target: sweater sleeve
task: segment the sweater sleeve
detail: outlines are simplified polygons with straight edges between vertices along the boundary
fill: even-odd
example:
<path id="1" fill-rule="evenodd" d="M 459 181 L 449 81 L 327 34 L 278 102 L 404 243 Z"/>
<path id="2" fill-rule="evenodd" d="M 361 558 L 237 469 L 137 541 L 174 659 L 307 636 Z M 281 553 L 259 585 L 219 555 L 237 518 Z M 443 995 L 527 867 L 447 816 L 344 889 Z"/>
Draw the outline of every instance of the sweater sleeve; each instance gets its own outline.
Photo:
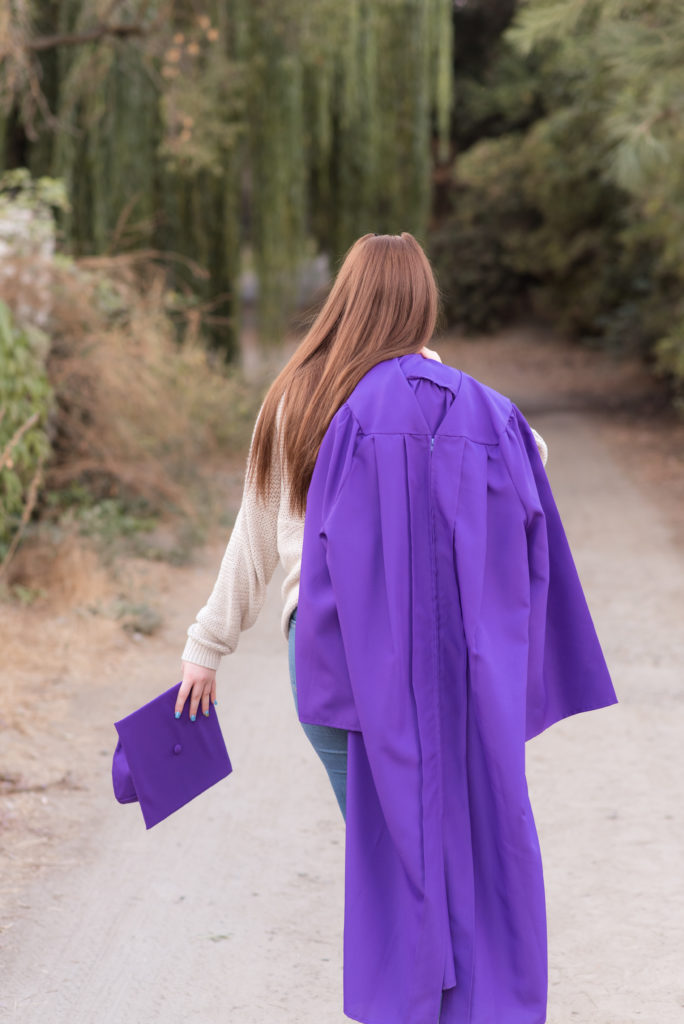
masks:
<path id="1" fill-rule="evenodd" d="M 187 631 L 187 639 L 181 659 L 204 667 L 217 669 L 222 657 L 235 650 L 241 632 L 254 624 L 263 605 L 267 588 L 279 560 L 277 537 L 281 487 L 281 467 L 280 446 L 277 442 L 273 447 L 272 472 L 267 500 L 258 498 L 245 479 L 241 504 L 210 596 Z M 250 444 L 247 466 L 252 452 L 256 423 Z"/>
<path id="2" fill-rule="evenodd" d="M 545 466 L 548 460 L 548 448 L 546 443 L 542 436 L 532 427 L 530 427 L 536 443 L 542 462 Z"/>

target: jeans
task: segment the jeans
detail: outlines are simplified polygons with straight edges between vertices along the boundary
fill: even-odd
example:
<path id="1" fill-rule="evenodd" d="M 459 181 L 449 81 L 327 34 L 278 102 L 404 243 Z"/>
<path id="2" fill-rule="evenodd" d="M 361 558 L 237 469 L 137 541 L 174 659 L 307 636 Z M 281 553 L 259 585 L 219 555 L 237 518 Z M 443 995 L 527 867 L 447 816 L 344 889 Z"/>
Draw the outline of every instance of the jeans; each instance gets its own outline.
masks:
<path id="1" fill-rule="evenodd" d="M 344 819 L 346 820 L 347 749 L 348 730 L 329 726 L 301 723 L 305 733 L 323 764 L 327 773 Z M 290 681 L 296 709 L 297 707 L 297 698 L 295 672 L 295 632 L 296 608 L 290 617 L 288 633 Z"/>
<path id="2" fill-rule="evenodd" d="M 324 765 L 343 816 L 346 822 L 347 747 L 348 730 L 326 726 L 301 723 L 306 734 Z M 295 670 L 295 632 L 296 608 L 290 618 L 288 632 L 290 680 L 296 709 L 297 701 Z M 440 1004 L 440 1019 L 443 1000 L 443 992 Z"/>

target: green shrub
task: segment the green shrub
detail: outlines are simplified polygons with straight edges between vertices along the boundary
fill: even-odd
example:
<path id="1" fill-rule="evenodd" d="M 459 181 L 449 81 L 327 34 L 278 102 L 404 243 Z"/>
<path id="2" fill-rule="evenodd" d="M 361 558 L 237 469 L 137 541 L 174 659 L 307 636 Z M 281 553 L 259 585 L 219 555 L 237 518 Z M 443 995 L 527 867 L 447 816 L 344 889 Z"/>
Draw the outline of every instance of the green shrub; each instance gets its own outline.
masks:
<path id="1" fill-rule="evenodd" d="M 525 133 L 511 133 L 476 143 L 458 160 L 451 192 L 452 212 L 431 234 L 429 248 L 445 297 L 445 312 L 450 323 L 475 330 L 492 329 L 526 311 L 535 313 L 591 344 L 601 338 L 606 347 L 646 352 L 661 329 L 655 256 L 652 239 L 630 236 L 631 197 L 597 173 L 601 140 L 588 141 L 594 129 L 590 113 L 561 111 L 541 120 Z"/>
<path id="2" fill-rule="evenodd" d="M 592 346 L 640 356 L 651 371 L 667 377 L 676 406 L 684 392 L 684 180 L 684 65 L 681 59 L 684 6 L 671 0 L 528 0 L 518 5 L 512 25 L 480 61 L 465 61 L 456 77 L 454 140 L 459 148 L 453 180 L 440 194 L 440 221 L 428 243 L 446 299 L 446 312 L 450 322 L 476 329 L 495 327 L 526 308 Z M 467 5 L 475 17 L 481 5 Z"/>
<path id="3" fill-rule="evenodd" d="M 35 504 L 44 463 L 50 452 L 48 424 L 54 395 L 45 370 L 45 337 L 35 329 L 19 329 L 14 323 L 8 306 L 0 300 L 0 564 L 8 558 Z"/>

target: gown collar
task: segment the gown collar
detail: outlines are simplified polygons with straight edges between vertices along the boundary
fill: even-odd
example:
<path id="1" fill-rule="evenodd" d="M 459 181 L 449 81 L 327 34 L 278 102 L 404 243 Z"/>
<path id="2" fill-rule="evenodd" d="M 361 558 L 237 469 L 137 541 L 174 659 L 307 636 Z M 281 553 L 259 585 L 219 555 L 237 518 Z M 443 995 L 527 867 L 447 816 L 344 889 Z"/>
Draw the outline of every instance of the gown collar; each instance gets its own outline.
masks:
<path id="1" fill-rule="evenodd" d="M 402 355 L 378 362 L 359 381 L 346 403 L 351 409 L 364 433 L 391 434 L 415 434 L 429 437 L 448 436 L 463 436 L 484 444 L 495 443 L 510 413 L 511 403 L 509 399 L 480 383 L 463 371 L 416 352 Z M 436 430 L 431 429 L 415 392 L 408 377 L 422 377 L 452 391 L 454 398 Z"/>
<path id="2" fill-rule="evenodd" d="M 418 352 L 405 354 L 392 360 L 402 379 L 401 383 L 408 396 L 407 401 L 411 403 L 417 411 L 423 429 L 433 437 L 442 432 L 449 432 L 451 422 L 450 414 L 456 402 L 462 379 L 462 372 L 450 366 L 446 366 L 439 361 L 430 357 L 425 357 Z M 452 393 L 453 399 L 438 426 L 432 430 L 414 389 L 408 381 L 416 377 L 429 380 Z"/>

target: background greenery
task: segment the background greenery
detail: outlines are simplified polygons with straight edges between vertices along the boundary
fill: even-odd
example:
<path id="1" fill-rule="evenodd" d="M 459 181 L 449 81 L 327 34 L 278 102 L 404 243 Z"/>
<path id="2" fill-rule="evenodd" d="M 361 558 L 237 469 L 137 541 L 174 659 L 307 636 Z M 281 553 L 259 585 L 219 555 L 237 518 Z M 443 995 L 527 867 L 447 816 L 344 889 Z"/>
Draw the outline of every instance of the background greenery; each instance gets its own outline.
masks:
<path id="1" fill-rule="evenodd" d="M 479 66 L 456 71 L 454 133 L 458 151 L 439 223 L 432 234 L 432 252 L 446 288 L 449 318 L 468 327 L 491 328 L 529 309 L 589 344 L 642 355 L 646 368 L 670 381 L 673 401 L 681 408 L 684 386 L 684 6 L 670 0 L 529 0 L 518 5 L 468 4 L 487 44 L 480 51 Z M 484 10 L 501 15 L 496 23 L 483 17 Z"/>
<path id="2" fill-rule="evenodd" d="M 425 232 L 429 215 L 433 123 L 444 144 L 448 139 L 451 80 L 451 0 L 251 0 L 11 0 L 5 18 L 0 113 L 0 165 L 27 165 L 33 174 L 64 178 L 72 201 L 69 213 L 59 216 L 66 243 L 73 255 L 151 247 L 167 262 L 174 287 L 185 287 L 201 304 L 206 329 L 232 358 L 239 328 L 238 272 L 250 253 L 259 279 L 261 335 L 277 336 L 285 311 L 292 309 L 293 273 L 303 258 L 320 248 L 338 256 L 365 230 Z"/>
<path id="3" fill-rule="evenodd" d="M 333 272 L 347 247 L 363 232 L 412 232 L 425 244 L 437 270 L 448 325 L 479 332 L 531 315 L 587 344 L 642 358 L 645 372 L 663 377 L 674 407 L 684 409 L 684 4 L 673 0 L 226 0 L 8 0 L 0 9 L 0 224 L 24 204 L 40 226 L 57 232 L 50 298 L 33 292 L 19 250 L 11 274 L 0 274 L 0 569 L 32 521 L 77 506 L 82 521 L 133 534 L 166 509 L 190 514 L 183 498 L 206 451 L 239 451 L 260 395 L 239 376 L 240 339 L 248 322 L 245 273 L 251 270 L 258 285 L 256 327 L 261 341 L 279 342 L 300 299 L 300 274 L 312 258 L 324 253 Z M 38 324 L 30 309 L 50 311 Z"/>

